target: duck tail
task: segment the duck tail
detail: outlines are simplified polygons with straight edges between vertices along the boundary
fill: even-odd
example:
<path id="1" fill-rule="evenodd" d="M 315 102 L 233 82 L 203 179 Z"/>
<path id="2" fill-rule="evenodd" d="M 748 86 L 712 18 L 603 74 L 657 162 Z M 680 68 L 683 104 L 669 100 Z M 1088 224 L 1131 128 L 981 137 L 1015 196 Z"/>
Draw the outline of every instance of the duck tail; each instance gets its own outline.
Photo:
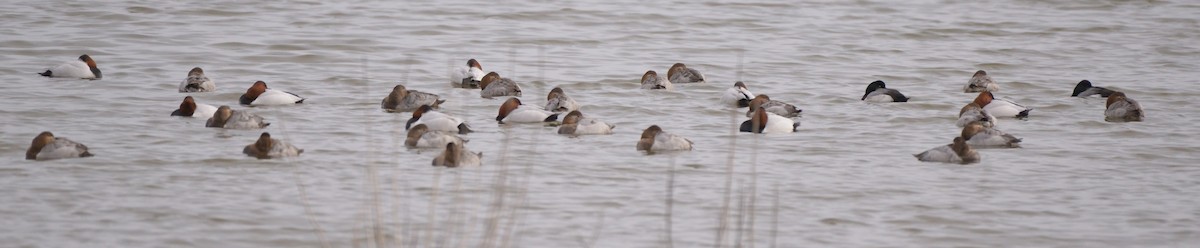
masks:
<path id="1" fill-rule="evenodd" d="M 468 125 L 465 122 L 458 125 L 459 134 L 467 134 L 471 132 L 473 132 Z"/>
<path id="2" fill-rule="evenodd" d="M 39 75 L 47 77 L 51 77 L 52 75 L 52 71 L 48 70 L 44 71 L 46 72 L 38 73 Z"/>
<path id="3" fill-rule="evenodd" d="M 553 122 L 557 120 L 558 118 L 559 113 L 549 115 L 546 119 L 545 117 L 544 122 Z"/>
<path id="4" fill-rule="evenodd" d="M 1015 116 L 1018 118 L 1026 118 L 1030 115 L 1028 114 L 1033 110 L 1031 107 L 1030 109 L 1026 109 L 1022 111 L 1018 114 Z"/>

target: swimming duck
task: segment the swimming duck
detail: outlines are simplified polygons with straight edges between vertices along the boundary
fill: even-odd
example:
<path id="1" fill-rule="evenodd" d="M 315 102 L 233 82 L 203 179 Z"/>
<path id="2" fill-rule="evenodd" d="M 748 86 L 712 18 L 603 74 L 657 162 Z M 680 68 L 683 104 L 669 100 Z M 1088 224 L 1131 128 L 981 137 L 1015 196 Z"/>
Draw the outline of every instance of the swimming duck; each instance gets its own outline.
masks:
<path id="1" fill-rule="evenodd" d="M 472 152 L 466 149 L 464 144 L 460 143 L 447 143 L 442 153 L 433 159 L 432 164 L 434 166 L 443 166 L 453 168 L 463 166 L 481 166 L 481 161 L 482 153 Z"/>
<path id="2" fill-rule="evenodd" d="M 497 72 L 490 72 L 482 78 L 479 84 L 479 88 L 481 88 L 481 97 L 489 99 L 498 96 L 521 96 L 521 90 L 518 84 L 514 81 L 508 78 L 501 78 Z"/>
<path id="3" fill-rule="evenodd" d="M 750 101 L 748 110 L 746 114 L 747 117 L 752 117 L 753 113 L 759 107 L 766 109 L 766 111 L 785 117 L 790 118 L 798 117 L 802 111 L 794 105 L 779 101 L 771 100 L 766 94 L 760 94 Z"/>
<path id="4" fill-rule="evenodd" d="M 382 100 L 381 104 L 381 108 L 389 112 L 410 112 L 415 110 L 422 105 L 429 105 L 433 108 L 438 108 L 438 105 L 445 102 L 445 99 L 440 99 L 439 95 L 413 90 L 407 90 L 405 86 L 397 84 L 389 95 Z"/>
<path id="5" fill-rule="evenodd" d="M 931 162 L 956 163 L 967 164 L 972 163 L 976 163 L 980 161 L 980 157 L 976 151 L 970 147 L 962 137 L 955 137 L 952 144 L 935 147 L 921 153 L 913 155 L 920 161 Z"/>
<path id="6" fill-rule="evenodd" d="M 519 99 L 514 97 L 511 97 L 500 106 L 496 120 L 502 124 L 509 123 L 527 123 L 550 122 L 556 121 L 559 114 L 548 111 L 546 111 L 535 106 L 523 105 Z"/>
<path id="7" fill-rule="evenodd" d="M 196 104 L 192 96 L 186 96 L 183 100 L 178 109 L 171 113 L 171 116 L 180 116 L 187 117 L 204 118 L 206 119 L 213 116 L 213 114 L 217 111 L 217 107 L 206 104 Z"/>
<path id="8" fill-rule="evenodd" d="M 260 129 L 270 125 L 270 123 L 266 123 L 263 117 L 243 111 L 234 111 L 228 106 L 222 104 L 215 112 L 212 117 L 207 120 L 206 127 L 210 127 L 232 129 Z"/>
<path id="9" fill-rule="evenodd" d="M 1138 102 L 1129 98 L 1122 92 L 1117 91 L 1108 96 L 1106 104 L 1105 116 L 1105 120 L 1111 122 L 1139 122 L 1144 120 L 1144 111 Z"/>
<path id="10" fill-rule="evenodd" d="M 956 126 L 960 127 L 964 127 L 968 124 L 977 121 L 982 123 L 986 127 L 995 127 L 996 125 L 997 119 L 974 102 L 973 102 L 961 107 L 958 121 L 956 122 Z"/>
<path id="11" fill-rule="evenodd" d="M 647 70 L 641 79 L 641 89 L 665 89 L 669 90 L 673 88 L 673 84 L 671 82 L 664 79 L 658 76 L 655 71 L 651 70 Z"/>
<path id="12" fill-rule="evenodd" d="M 49 160 L 66 158 L 87 157 L 93 156 L 85 145 L 72 141 L 66 138 L 56 137 L 50 132 L 46 131 L 36 136 L 32 141 L 31 145 L 26 152 L 25 160 Z"/>
<path id="13" fill-rule="evenodd" d="M 269 89 L 264 81 L 257 81 L 240 97 L 239 102 L 243 105 L 255 106 L 278 105 L 289 105 L 302 103 L 305 99 L 293 93 L 273 89 Z"/>
<path id="14" fill-rule="evenodd" d="M 999 91 L 999 85 L 993 81 L 991 77 L 983 70 L 978 70 L 971 78 L 968 83 L 968 84 L 964 86 L 964 93 L 969 93 L 989 91 Z"/>
<path id="15" fill-rule="evenodd" d="M 982 107 L 987 112 L 995 116 L 1011 118 L 1024 118 L 1029 116 L 1029 114 L 1033 109 L 1021 105 L 1006 99 L 996 99 L 991 91 L 982 91 L 972 102 Z"/>
<path id="16" fill-rule="evenodd" d="M 461 78 L 461 82 L 455 82 L 454 87 L 459 88 L 480 88 L 480 83 L 485 74 L 482 70 L 480 63 L 476 60 L 472 58 L 467 61 L 466 66 L 459 69 L 458 77 Z"/>
<path id="17" fill-rule="evenodd" d="M 79 57 L 77 61 L 70 61 L 50 68 L 44 72 L 38 74 L 46 77 L 65 78 L 92 79 L 102 79 L 102 72 L 99 70 L 95 61 L 88 55 L 84 54 Z"/>
<path id="18" fill-rule="evenodd" d="M 875 102 L 907 102 L 908 98 L 902 94 L 898 90 L 886 88 L 884 81 L 876 80 L 867 86 L 865 93 L 861 99 L 862 101 Z"/>
<path id="19" fill-rule="evenodd" d="M 798 128 L 799 124 L 788 118 L 766 111 L 763 107 L 759 106 L 753 113 L 751 119 L 743 122 L 739 129 L 742 132 L 765 133 L 792 133 Z"/>
<path id="20" fill-rule="evenodd" d="M 255 143 L 245 146 L 243 150 L 243 154 L 261 159 L 265 159 L 289 157 L 295 157 L 300 155 L 304 149 L 300 149 L 288 143 L 278 139 L 272 139 L 268 132 L 263 132 Z"/>
<path id="21" fill-rule="evenodd" d="M 215 83 L 207 77 L 205 75 L 203 71 L 200 67 L 196 67 L 190 70 L 187 76 L 180 84 L 178 89 L 180 93 L 191 92 L 210 92 L 215 91 Z"/>
<path id="22" fill-rule="evenodd" d="M 643 131 L 637 144 L 637 150 L 640 151 L 655 152 L 662 151 L 685 150 L 692 150 L 693 146 L 693 142 L 683 137 L 673 134 L 665 132 L 657 125 L 652 125 Z"/>
<path id="23" fill-rule="evenodd" d="M 973 147 L 979 147 L 984 148 L 989 147 L 1012 148 L 1019 148 L 1022 140 L 1014 136 L 993 128 L 984 126 L 984 122 L 975 121 L 965 125 L 961 133 L 961 137 L 966 140 L 967 144 Z"/>
<path id="24" fill-rule="evenodd" d="M 429 105 L 423 105 L 412 112 L 412 116 L 406 123 L 406 130 L 411 129 L 412 126 L 419 124 L 425 124 L 431 131 L 444 131 L 455 132 L 459 134 L 466 134 L 472 132 L 469 125 L 465 123 L 462 119 L 433 110 Z"/>
<path id="25" fill-rule="evenodd" d="M 705 79 L 703 75 L 697 70 L 689 68 L 682 63 L 675 63 L 668 71 L 668 77 L 669 81 L 673 84 L 688 83 L 704 83 Z"/>
<path id="26" fill-rule="evenodd" d="M 417 124 L 408 130 L 407 137 L 405 143 L 406 147 L 413 148 L 436 148 L 443 147 L 447 143 L 465 143 L 465 140 L 451 132 L 443 131 L 432 131 L 424 124 Z"/>
<path id="27" fill-rule="evenodd" d="M 564 93 L 564 91 L 560 87 L 556 87 L 550 91 L 547 96 L 547 102 L 544 109 L 549 111 L 558 113 L 574 111 L 579 109 L 578 103 L 572 98 Z"/>
<path id="28" fill-rule="evenodd" d="M 1074 97 L 1085 97 L 1098 94 L 1102 97 L 1109 97 L 1114 91 L 1101 87 L 1093 87 L 1091 82 L 1087 80 L 1082 80 L 1075 87 L 1071 96 Z"/>
<path id="29" fill-rule="evenodd" d="M 564 118 L 558 130 L 558 134 L 575 135 L 596 135 L 613 134 L 612 129 L 616 126 L 596 119 L 588 118 L 584 118 L 581 112 L 577 110 L 574 110 L 567 114 Z"/>
<path id="30" fill-rule="evenodd" d="M 721 102 L 726 105 L 730 106 L 734 106 L 738 108 L 748 107 L 750 101 L 753 98 L 754 94 L 748 90 L 747 86 L 743 82 L 739 81 L 734 84 L 734 87 L 729 88 L 722 93 L 721 98 Z"/>

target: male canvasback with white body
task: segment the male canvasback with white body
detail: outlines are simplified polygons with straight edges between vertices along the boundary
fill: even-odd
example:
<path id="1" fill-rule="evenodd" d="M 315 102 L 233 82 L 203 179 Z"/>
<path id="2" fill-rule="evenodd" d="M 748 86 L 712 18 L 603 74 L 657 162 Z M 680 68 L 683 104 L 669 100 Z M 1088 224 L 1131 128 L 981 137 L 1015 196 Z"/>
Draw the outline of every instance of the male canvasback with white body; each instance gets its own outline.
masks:
<path id="1" fill-rule="evenodd" d="M 650 71 L 645 72 L 640 82 L 641 84 L 641 89 L 664 89 L 668 90 L 673 89 L 673 84 L 669 81 L 658 76 L 656 72 L 652 70 L 648 70 Z"/>
<path id="2" fill-rule="evenodd" d="M 413 90 L 407 90 L 405 86 L 397 84 L 393 89 L 389 95 L 384 98 L 381 103 L 381 108 L 389 112 L 410 112 L 415 110 L 422 105 L 428 105 L 436 109 L 440 104 L 445 102 L 445 99 L 440 99 L 439 95 Z"/>
<path id="3" fill-rule="evenodd" d="M 996 99 L 991 91 L 985 91 L 980 93 L 972 102 L 980 106 L 989 113 L 994 116 L 1009 118 L 1023 118 L 1028 117 L 1032 109 L 1016 103 L 1010 100 L 1004 99 Z"/>
<path id="4" fill-rule="evenodd" d="M 472 58 L 467 61 L 466 66 L 459 68 L 457 77 L 461 80 L 452 84 L 455 88 L 480 88 L 480 83 L 485 74 L 479 62 Z"/>
<path id="5" fill-rule="evenodd" d="M 263 117 L 243 111 L 234 111 L 229 106 L 221 105 L 215 112 L 212 117 L 207 120 L 206 127 L 222 128 L 229 129 L 260 129 L 270 125 L 270 123 L 266 123 Z"/>
<path id="6" fill-rule="evenodd" d="M 239 101 L 241 105 L 255 106 L 278 105 L 291 105 L 301 103 L 306 99 L 292 93 L 274 89 L 270 89 L 264 81 L 257 81 L 240 97 Z"/>
<path id="7" fill-rule="evenodd" d="M 681 136 L 665 132 L 658 125 L 652 125 L 643 131 L 637 144 L 637 150 L 651 152 L 649 153 L 664 151 L 692 150 L 693 146 L 693 142 Z"/>
<path id="8" fill-rule="evenodd" d="M 473 152 L 467 149 L 463 143 L 447 143 L 441 153 L 433 159 L 432 164 L 434 166 L 443 166 L 453 168 L 463 166 L 480 166 L 481 164 L 482 152 Z"/>
<path id="9" fill-rule="evenodd" d="M 697 70 L 688 67 L 682 63 L 676 63 L 669 69 L 667 77 L 672 84 L 689 83 L 705 83 L 705 77 Z"/>
<path id="10" fill-rule="evenodd" d="M 514 81 L 508 78 L 502 78 L 497 72 L 490 72 L 482 78 L 479 84 L 480 92 L 481 97 L 490 99 L 499 96 L 521 96 L 522 92 L 518 84 Z"/>
<path id="11" fill-rule="evenodd" d="M 299 156 L 304 151 L 288 143 L 278 139 L 272 139 L 268 132 L 263 132 L 255 143 L 245 146 L 243 150 L 243 154 L 261 159 L 267 159 Z"/>
<path id="12" fill-rule="evenodd" d="M 85 145 L 72 141 L 66 138 L 59 137 L 55 137 L 51 132 L 45 131 L 36 136 L 32 141 L 31 145 L 26 152 L 25 160 L 49 160 L 66 158 L 89 157 L 93 156 Z"/>
<path id="13" fill-rule="evenodd" d="M 1125 93 L 1121 92 L 1114 92 L 1107 98 L 1105 114 L 1105 120 L 1111 122 L 1139 122 L 1144 120 L 1144 111 L 1138 102 L 1127 97 Z"/>
<path id="14" fill-rule="evenodd" d="M 956 122 L 956 126 L 960 127 L 964 127 L 968 124 L 977 121 L 983 123 L 987 127 L 995 127 L 997 123 L 997 119 L 974 102 L 973 102 L 961 107 L 958 121 Z"/>
<path id="15" fill-rule="evenodd" d="M 991 127 L 986 127 L 983 122 L 976 121 L 966 125 L 961 132 L 961 137 L 966 140 L 967 144 L 973 147 L 986 148 L 1020 148 L 1021 139 Z"/>
<path id="16" fill-rule="evenodd" d="M 734 86 L 727 89 L 722 93 L 721 98 L 722 104 L 739 108 L 748 107 L 751 100 L 753 99 L 754 95 L 743 82 L 739 81 L 734 84 Z"/>
<path id="17" fill-rule="evenodd" d="M 208 78 L 200 67 L 195 67 L 189 71 L 188 76 L 180 83 L 178 91 L 181 93 L 190 92 L 210 92 L 215 91 L 215 82 Z"/>
<path id="18" fill-rule="evenodd" d="M 212 117 L 218 108 L 212 105 L 206 104 L 199 104 L 195 102 L 192 96 L 186 96 L 183 100 L 178 109 L 171 113 L 171 116 L 178 116 L 200 118 L 206 118 Z"/>
<path id="19" fill-rule="evenodd" d="M 550 91 L 547 96 L 547 102 L 545 105 L 544 109 L 552 112 L 559 113 L 574 111 L 579 109 L 579 104 L 574 99 L 569 96 L 559 87 L 556 87 Z"/>
<path id="20" fill-rule="evenodd" d="M 759 106 L 754 112 L 750 120 L 745 121 L 741 124 L 739 129 L 741 132 L 764 133 L 793 133 L 800 124 L 788 118 L 766 111 L 763 107 Z"/>
<path id="21" fill-rule="evenodd" d="M 971 78 L 968 82 L 968 84 L 964 86 L 964 93 L 971 93 L 989 91 L 997 91 L 1000 89 L 998 84 L 994 82 L 990 76 L 983 70 L 978 70 Z"/>
<path id="22" fill-rule="evenodd" d="M 766 111 L 776 114 L 783 117 L 791 118 L 798 117 L 802 111 L 794 105 L 770 99 L 770 97 L 764 94 L 760 94 L 750 101 L 748 110 L 746 114 L 747 117 L 751 117 L 759 106 L 767 110 Z"/>
<path id="23" fill-rule="evenodd" d="M 552 122 L 557 120 L 559 114 L 544 110 L 537 106 L 523 105 L 518 98 L 512 97 L 507 100 L 500 106 L 496 120 L 502 124 L 511 123 L 529 123 Z"/>
<path id="24" fill-rule="evenodd" d="M 965 140 L 961 137 L 955 137 L 952 144 L 939 146 L 914 155 L 919 161 L 932 162 L 955 163 L 967 164 L 980 162 L 979 154 L 967 144 Z"/>
<path id="25" fill-rule="evenodd" d="M 460 134 L 466 134 L 472 132 L 469 125 L 459 118 L 433 110 L 429 105 L 423 105 L 412 112 L 412 116 L 406 123 L 406 130 L 411 129 L 412 126 L 420 124 L 425 124 L 431 131 L 443 131 L 454 132 Z"/>
<path id="26" fill-rule="evenodd" d="M 870 102 L 907 102 L 909 98 L 905 96 L 897 90 L 888 88 L 884 82 L 880 80 L 876 80 L 868 85 L 863 96 L 860 100 Z"/>
<path id="27" fill-rule="evenodd" d="M 424 124 L 417 124 L 408 130 L 405 145 L 410 148 L 435 148 L 444 147 L 446 143 L 465 143 L 465 140 L 452 132 L 444 131 L 435 131 L 431 130 Z"/>
<path id="28" fill-rule="evenodd" d="M 592 118 L 585 118 L 581 112 L 577 110 L 569 112 L 564 118 L 561 125 L 559 126 L 558 133 L 568 135 L 601 135 L 612 134 L 613 132 L 614 125 Z"/>
<path id="29" fill-rule="evenodd" d="M 1086 80 L 1082 80 L 1077 84 L 1072 93 L 1071 97 L 1085 97 L 1093 95 L 1099 95 L 1102 97 L 1109 97 L 1113 92 L 1116 92 L 1103 87 L 1094 87 L 1090 81 Z"/>
<path id="30" fill-rule="evenodd" d="M 85 54 L 80 56 L 77 60 L 70 61 L 54 66 L 39 74 L 46 77 L 63 78 L 92 79 L 102 79 L 102 72 L 99 70 L 95 61 L 88 55 Z"/>

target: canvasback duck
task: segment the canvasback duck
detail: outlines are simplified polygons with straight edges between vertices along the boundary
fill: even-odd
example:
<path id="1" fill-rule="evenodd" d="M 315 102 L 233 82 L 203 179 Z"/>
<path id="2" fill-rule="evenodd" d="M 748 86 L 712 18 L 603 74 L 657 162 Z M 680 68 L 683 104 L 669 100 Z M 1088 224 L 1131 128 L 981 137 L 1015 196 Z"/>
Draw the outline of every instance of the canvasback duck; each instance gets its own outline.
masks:
<path id="1" fill-rule="evenodd" d="M 995 127 L 998 120 L 993 116 L 978 105 L 973 102 L 961 107 L 958 121 L 956 122 L 956 126 L 960 127 L 964 127 L 969 123 L 977 121 L 983 123 L 987 127 Z"/>
<path id="2" fill-rule="evenodd" d="M 268 132 L 263 132 L 255 143 L 245 146 L 242 152 L 246 155 L 260 159 L 267 159 L 299 156 L 304 151 L 288 143 L 278 139 L 272 139 Z"/>
<path id="3" fill-rule="evenodd" d="M 1101 87 L 1094 87 L 1090 81 L 1086 80 L 1081 80 L 1075 87 L 1071 96 L 1074 97 L 1085 97 L 1093 95 L 1099 95 L 1102 97 L 1109 97 L 1114 91 Z"/>
<path id="4" fill-rule="evenodd" d="M 785 117 L 790 118 L 799 117 L 802 110 L 797 108 L 795 105 L 790 104 L 779 101 L 771 100 L 770 97 L 764 94 L 760 94 L 750 101 L 748 110 L 746 114 L 747 117 L 751 117 L 759 106 L 767 110 L 766 111 Z"/>
<path id="5" fill-rule="evenodd" d="M 215 91 L 215 83 L 206 76 L 200 67 L 196 67 L 189 71 L 188 75 L 180 84 L 178 89 L 180 93 L 191 92 L 210 92 Z"/>
<path id="6" fill-rule="evenodd" d="M 186 96 L 183 100 L 178 109 L 171 113 L 171 116 L 178 116 L 200 118 L 206 118 L 212 117 L 217 110 L 216 106 L 205 104 L 199 104 L 195 102 L 192 96 Z"/>
<path id="7" fill-rule="evenodd" d="M 412 126 L 420 124 L 425 124 L 431 131 L 443 131 L 454 132 L 460 134 L 466 134 L 472 132 L 469 125 L 459 118 L 433 110 L 429 105 L 423 105 L 412 112 L 412 116 L 406 123 L 406 130 L 411 129 Z"/>
<path id="8" fill-rule="evenodd" d="M 692 150 L 693 146 L 693 142 L 683 137 L 673 134 L 665 132 L 657 125 L 652 125 L 643 131 L 637 144 L 637 151 L 646 151 L 651 153 L 661 151 Z"/>
<path id="9" fill-rule="evenodd" d="M 557 120 L 559 114 L 544 110 L 535 106 L 523 105 L 519 99 L 514 97 L 511 97 L 500 106 L 496 120 L 502 124 L 509 123 L 529 123 L 552 122 Z"/>
<path id="10" fill-rule="evenodd" d="M 577 110 L 574 110 L 567 114 L 564 118 L 561 125 L 559 126 L 558 133 L 568 135 L 601 135 L 612 134 L 613 132 L 614 125 L 592 118 L 584 118 L 581 112 Z"/>
<path id="11" fill-rule="evenodd" d="M 441 154 L 434 158 L 432 162 L 432 166 L 443 166 L 453 168 L 463 166 L 480 166 L 481 164 L 482 152 L 472 152 L 467 149 L 463 143 L 447 143 Z"/>
<path id="12" fill-rule="evenodd" d="M 994 116 L 1010 118 L 1026 118 L 1033 109 L 1029 108 L 1006 99 L 996 99 L 991 91 L 982 91 L 972 102 L 982 107 L 987 112 Z"/>
<path id="13" fill-rule="evenodd" d="M 1108 96 L 1106 104 L 1105 116 L 1105 120 L 1111 122 L 1139 122 L 1144 120 L 1144 111 L 1138 102 L 1127 97 L 1125 93 L 1117 91 Z"/>
<path id="14" fill-rule="evenodd" d="M 25 160 L 49 160 L 66 158 L 89 157 L 93 156 L 85 145 L 72 141 L 66 138 L 56 137 L 50 132 L 44 131 L 35 137 L 32 142 L 26 153 Z"/>
<path id="15" fill-rule="evenodd" d="M 990 127 L 986 127 L 984 122 L 976 121 L 965 125 L 961 133 L 961 137 L 966 140 L 966 143 L 972 147 L 989 148 L 989 147 L 998 148 L 1020 148 L 1021 139 L 996 129 Z"/>
<path id="16" fill-rule="evenodd" d="M 292 93 L 274 89 L 270 89 L 264 81 L 256 81 L 239 99 L 240 104 L 244 105 L 253 106 L 280 105 L 289 105 L 301 103 L 306 99 Z"/>
<path id="17" fill-rule="evenodd" d="M 763 107 L 759 106 L 754 112 L 750 120 L 745 121 L 741 124 L 739 129 L 741 132 L 764 133 L 791 133 L 795 131 L 800 124 L 795 122 L 791 119 L 766 111 Z"/>
<path id="18" fill-rule="evenodd" d="M 558 113 L 574 111 L 579 109 L 579 105 L 574 99 L 567 95 L 565 93 L 560 87 L 556 87 L 550 91 L 547 96 L 547 102 L 545 105 L 544 109 L 553 112 Z"/>
<path id="19" fill-rule="evenodd" d="M 733 106 L 738 108 L 749 107 L 749 102 L 753 99 L 754 94 L 748 90 L 747 86 L 743 82 L 739 81 L 734 84 L 734 86 L 727 89 L 723 92 L 721 96 L 721 100 L 722 104 L 729 106 Z"/>
<path id="20" fill-rule="evenodd" d="M 918 161 L 932 162 L 955 163 L 967 164 L 980 162 L 980 158 L 977 152 L 968 145 L 962 137 L 955 137 L 952 144 L 940 146 L 933 148 L 918 154 L 914 154 L 914 156 L 920 160 Z"/>
<path id="21" fill-rule="evenodd" d="M 410 148 L 436 148 L 443 147 L 447 143 L 464 143 L 467 141 L 452 132 L 442 131 L 432 131 L 424 124 L 417 124 L 408 130 L 405 145 Z"/>
<path id="22" fill-rule="evenodd" d="M 485 74 L 482 69 L 481 64 L 476 60 L 472 58 L 467 61 L 466 66 L 459 69 L 458 78 L 462 78 L 460 82 L 454 82 L 452 85 L 456 88 L 480 88 L 480 83 Z"/>
<path id="23" fill-rule="evenodd" d="M 697 70 L 688 67 L 682 63 L 675 63 L 668 71 L 667 77 L 672 84 L 689 83 L 705 83 L 705 77 Z"/>
<path id="24" fill-rule="evenodd" d="M 668 90 L 673 89 L 673 85 L 671 82 L 664 79 L 658 76 L 656 72 L 652 70 L 647 70 L 641 79 L 641 89 L 666 89 Z"/>
<path id="25" fill-rule="evenodd" d="M 270 123 L 266 123 L 263 117 L 243 111 L 234 111 L 228 106 L 222 105 L 215 112 L 212 117 L 207 120 L 206 127 L 222 128 L 229 129 L 260 129 L 270 125 Z"/>
<path id="26" fill-rule="evenodd" d="M 481 97 L 490 99 L 499 96 L 521 96 L 522 91 L 516 82 L 508 78 L 501 78 L 497 72 L 490 72 L 482 78 L 479 84 L 479 88 L 481 89 Z"/>
<path id="27" fill-rule="evenodd" d="M 88 55 L 84 54 L 79 57 L 78 60 L 66 62 L 47 69 L 46 71 L 38 74 L 46 77 L 65 78 L 92 79 L 102 79 L 102 72 L 99 70 L 95 61 Z"/>
<path id="28" fill-rule="evenodd" d="M 407 90 L 405 86 L 397 84 L 388 96 L 383 99 L 381 103 L 381 108 L 389 112 L 410 112 L 415 110 L 422 105 L 428 105 L 436 109 L 440 104 L 445 102 L 445 99 L 440 99 L 439 95 L 413 90 Z"/>
<path id="29" fill-rule="evenodd" d="M 909 98 L 905 96 L 897 90 L 887 88 L 884 82 L 880 80 L 876 80 L 868 85 L 862 98 L 861 101 L 874 102 L 907 102 Z"/>
<path id="30" fill-rule="evenodd" d="M 999 91 L 999 85 L 993 81 L 991 77 L 983 70 L 978 70 L 971 78 L 968 82 L 968 84 L 964 86 L 964 93 L 971 93 L 989 91 Z"/>

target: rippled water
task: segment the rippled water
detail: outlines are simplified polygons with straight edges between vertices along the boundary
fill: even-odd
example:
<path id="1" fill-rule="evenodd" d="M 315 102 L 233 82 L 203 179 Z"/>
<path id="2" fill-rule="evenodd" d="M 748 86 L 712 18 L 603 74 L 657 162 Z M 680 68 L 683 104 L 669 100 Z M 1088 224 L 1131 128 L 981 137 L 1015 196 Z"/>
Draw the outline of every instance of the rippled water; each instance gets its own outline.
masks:
<path id="1" fill-rule="evenodd" d="M 1200 5 L 1186 1 L 1016 1 L 813 2 L 809 3 L 648 2 L 568 3 L 530 1 L 450 3 L 438 2 L 299 2 L 261 3 L 214 1 L 194 4 L 136 1 L 102 3 L 55 1 L 1 4 L 0 13 L 0 121 L 0 243 L 13 247 L 318 247 L 480 247 L 665 247 L 668 240 L 681 247 L 747 244 L 762 246 L 927 247 L 931 246 L 1184 247 L 1200 243 L 1199 171 L 1193 79 L 1200 77 Z M 236 105 L 238 96 L 256 79 L 309 98 L 299 106 L 250 108 L 274 124 L 265 130 L 306 150 L 299 159 L 259 161 L 239 153 L 260 132 L 205 129 L 203 121 L 168 117 L 184 96 L 174 87 L 197 65 L 217 82 L 218 93 L 193 94 L 200 103 Z M 501 100 L 479 99 L 477 90 L 449 88 L 450 71 L 470 58 L 523 84 L 526 103 L 537 103 L 551 87 L 560 86 L 584 105 L 583 112 L 618 125 L 615 135 L 567 138 L 539 125 L 497 126 L 493 117 Z M 960 90 L 976 69 L 987 69 L 1003 88 L 996 94 L 1036 108 L 1029 120 L 1002 120 L 1000 128 L 1025 140 L 1021 149 L 981 150 L 983 162 L 966 166 L 918 162 L 910 155 L 947 142 L 960 131 L 953 124 L 958 108 L 975 97 Z M 445 169 L 428 166 L 436 151 L 405 150 L 402 143 L 406 115 L 380 112 L 378 102 L 397 83 L 448 98 L 443 111 L 465 117 L 479 132 L 468 135 L 470 149 L 484 152 L 484 168 Z M 734 133 L 743 113 L 716 105 L 718 94 L 737 80 L 746 81 L 754 92 L 803 107 L 800 131 L 785 136 Z M 1081 79 L 1126 92 L 1146 108 L 1145 123 L 1104 123 L 1104 100 L 1068 98 L 1071 88 Z M 33 136 L 45 129 L 88 145 L 96 157 L 45 162 L 24 161 L 23 154 Z M 645 70 L 664 71 L 676 61 L 704 71 L 710 84 L 683 85 L 670 92 L 638 90 L 637 80 Z M 696 141 L 696 151 L 648 156 L 633 149 L 641 130 L 652 123 Z M 98 81 L 47 79 L 33 73 L 85 53 L 96 59 L 106 78 Z M 868 81 L 881 80 L 913 97 L 910 103 L 869 104 L 858 101 Z"/>

